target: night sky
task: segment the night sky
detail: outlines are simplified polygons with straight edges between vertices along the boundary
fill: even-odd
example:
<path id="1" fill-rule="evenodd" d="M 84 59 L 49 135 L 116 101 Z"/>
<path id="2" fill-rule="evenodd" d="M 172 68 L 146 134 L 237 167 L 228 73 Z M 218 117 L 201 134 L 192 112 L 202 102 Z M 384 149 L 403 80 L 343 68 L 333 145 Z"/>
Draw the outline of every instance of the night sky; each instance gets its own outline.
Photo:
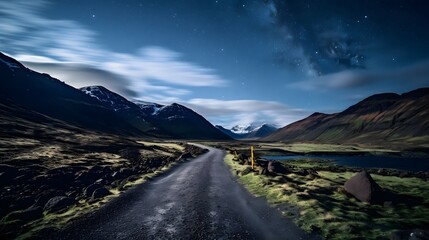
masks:
<path id="1" fill-rule="evenodd" d="M 317 111 L 329 113 L 339 111 L 372 94 L 384 92 L 402 93 L 416 88 L 429 86 L 429 2 L 413 0 L 352 0 L 307 1 L 301 0 L 262 0 L 258 1 L 228 0 L 192 0 L 110 1 L 102 0 L 20 1 L 0 0 L 0 51 L 23 61 L 26 66 L 58 78 L 73 86 L 102 85 L 133 100 L 153 101 L 166 104 L 176 102 L 186 105 L 204 116 L 214 124 L 219 124 L 229 127 L 239 123 L 264 122 L 283 126 Z"/>

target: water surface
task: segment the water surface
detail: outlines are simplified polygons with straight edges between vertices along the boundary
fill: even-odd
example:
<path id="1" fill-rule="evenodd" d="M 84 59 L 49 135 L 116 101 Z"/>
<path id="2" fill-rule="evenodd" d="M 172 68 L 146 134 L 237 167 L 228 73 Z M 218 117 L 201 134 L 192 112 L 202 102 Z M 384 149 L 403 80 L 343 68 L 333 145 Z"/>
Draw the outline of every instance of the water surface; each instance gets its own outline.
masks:
<path id="1" fill-rule="evenodd" d="M 344 166 L 366 168 L 388 168 L 411 171 L 415 172 L 422 171 L 429 171 L 429 159 L 427 158 L 396 157 L 380 156 L 343 156 L 339 155 L 319 156 L 313 156 L 293 155 L 291 156 L 263 156 L 261 157 L 267 160 L 286 160 L 284 161 L 295 159 L 326 159 L 333 160 L 335 164 Z"/>

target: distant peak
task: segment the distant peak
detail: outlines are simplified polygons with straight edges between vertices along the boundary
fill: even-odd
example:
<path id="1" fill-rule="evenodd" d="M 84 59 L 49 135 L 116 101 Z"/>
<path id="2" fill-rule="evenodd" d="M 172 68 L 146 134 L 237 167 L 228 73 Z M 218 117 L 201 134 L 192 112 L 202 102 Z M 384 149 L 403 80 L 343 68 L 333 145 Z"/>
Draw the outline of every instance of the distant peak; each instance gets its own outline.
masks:
<path id="1" fill-rule="evenodd" d="M 327 114 L 319 112 L 315 112 L 308 117 L 314 117 L 327 115 Z"/>

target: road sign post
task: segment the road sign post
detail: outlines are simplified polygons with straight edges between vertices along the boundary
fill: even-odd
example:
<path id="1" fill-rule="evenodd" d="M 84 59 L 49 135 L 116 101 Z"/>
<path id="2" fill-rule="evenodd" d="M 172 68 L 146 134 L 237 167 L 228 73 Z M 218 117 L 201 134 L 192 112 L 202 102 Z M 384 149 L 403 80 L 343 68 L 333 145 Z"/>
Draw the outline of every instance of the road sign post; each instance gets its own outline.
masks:
<path id="1" fill-rule="evenodd" d="M 251 149 L 251 166 L 253 170 L 254 168 L 254 148 L 252 145 L 250 151 Z"/>

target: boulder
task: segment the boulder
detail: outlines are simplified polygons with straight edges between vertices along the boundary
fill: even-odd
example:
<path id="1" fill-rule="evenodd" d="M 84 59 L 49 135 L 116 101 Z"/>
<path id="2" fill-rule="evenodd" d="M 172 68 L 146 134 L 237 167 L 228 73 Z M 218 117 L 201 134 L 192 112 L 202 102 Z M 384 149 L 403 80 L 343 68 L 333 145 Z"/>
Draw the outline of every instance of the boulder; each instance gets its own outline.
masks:
<path id="1" fill-rule="evenodd" d="M 32 206 L 24 210 L 21 210 L 12 212 L 5 216 L 3 220 L 1 221 L 12 221 L 17 220 L 27 222 L 41 218 L 43 215 L 43 209 L 39 206 Z"/>
<path id="2" fill-rule="evenodd" d="M 259 175 L 268 175 L 269 173 L 267 168 L 265 167 L 260 166 L 258 171 Z"/>
<path id="3" fill-rule="evenodd" d="M 288 172 L 287 170 L 280 162 L 276 161 L 270 161 L 268 164 L 268 165 L 267 169 L 269 173 L 278 174 L 284 174 Z"/>
<path id="4" fill-rule="evenodd" d="M 241 153 L 237 155 L 237 160 L 242 164 L 244 164 L 245 161 L 248 161 L 246 160 L 250 157 L 249 156 L 243 153 Z"/>
<path id="5" fill-rule="evenodd" d="M 399 230 L 392 232 L 389 238 L 391 240 L 425 240 L 429 239 L 429 231 L 427 230 L 416 229 L 414 230 Z"/>
<path id="6" fill-rule="evenodd" d="M 105 188 L 103 187 L 101 188 L 99 188 L 94 191 L 92 195 L 92 199 L 97 199 L 102 198 L 111 194 L 111 192 Z"/>
<path id="7" fill-rule="evenodd" d="M 43 192 L 36 197 L 36 201 L 35 204 L 42 207 L 52 198 L 59 195 L 63 195 L 62 194 L 60 191 L 52 190 L 48 190 Z"/>
<path id="8" fill-rule="evenodd" d="M 57 212 L 63 210 L 76 203 L 76 201 L 74 198 L 63 196 L 57 196 L 52 198 L 45 204 L 44 209 L 45 211 L 50 212 Z"/>
<path id="9" fill-rule="evenodd" d="M 241 173 L 242 176 L 246 175 L 252 172 L 253 171 L 251 167 L 246 167 Z"/>
<path id="10" fill-rule="evenodd" d="M 86 189 L 85 187 L 84 193 L 86 196 L 90 197 L 94 194 L 93 193 L 95 190 L 103 187 L 102 185 L 98 183 L 96 183 L 89 185 Z"/>
<path id="11" fill-rule="evenodd" d="M 363 202 L 374 203 L 378 203 L 382 202 L 383 198 L 383 190 L 372 178 L 366 171 L 363 171 L 358 173 L 349 179 L 344 185 L 344 189 L 359 200 Z"/>

